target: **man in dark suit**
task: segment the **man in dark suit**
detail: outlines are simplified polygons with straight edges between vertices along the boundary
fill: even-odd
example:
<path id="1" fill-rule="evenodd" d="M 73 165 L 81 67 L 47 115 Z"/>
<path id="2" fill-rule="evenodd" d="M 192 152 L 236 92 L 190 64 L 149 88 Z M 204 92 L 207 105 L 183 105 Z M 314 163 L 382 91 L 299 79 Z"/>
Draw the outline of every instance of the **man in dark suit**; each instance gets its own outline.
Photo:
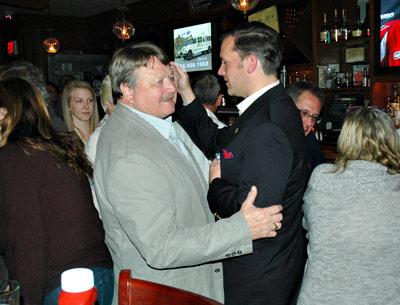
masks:
<path id="1" fill-rule="evenodd" d="M 282 228 L 275 239 L 253 242 L 253 254 L 241 257 L 232 257 L 224 262 L 225 305 L 281 305 L 294 304 L 303 273 L 305 259 L 304 238 L 301 227 L 302 213 L 302 199 L 307 179 L 307 164 L 303 131 L 299 111 L 278 81 L 276 72 L 280 65 L 282 56 L 279 35 L 270 28 L 260 23 L 249 23 L 236 29 L 224 36 L 221 47 L 220 56 L 222 61 L 218 74 L 224 78 L 230 95 L 240 96 L 246 98 L 238 105 L 239 116 L 232 126 L 219 130 L 207 116 L 203 107 L 197 102 L 189 84 L 187 74 L 174 63 L 178 79 L 178 87 L 185 105 L 178 114 L 181 121 L 196 144 L 210 157 L 218 151 L 220 155 L 220 163 L 214 160 L 211 167 L 208 201 L 212 212 L 222 218 L 228 217 L 240 209 L 240 204 L 253 184 L 258 187 L 259 194 L 255 205 L 264 206 L 274 202 L 283 204 L 284 219 Z"/>

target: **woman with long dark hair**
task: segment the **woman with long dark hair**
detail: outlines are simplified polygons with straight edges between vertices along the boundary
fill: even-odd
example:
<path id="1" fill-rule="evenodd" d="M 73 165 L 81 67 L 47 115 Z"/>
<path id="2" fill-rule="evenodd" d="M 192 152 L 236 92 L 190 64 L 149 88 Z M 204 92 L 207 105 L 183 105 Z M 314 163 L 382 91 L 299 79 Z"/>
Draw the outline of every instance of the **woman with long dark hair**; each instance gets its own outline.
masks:
<path id="1" fill-rule="evenodd" d="M 83 144 L 75 133 L 61 134 L 56 133 L 51 126 L 43 96 L 35 87 L 23 79 L 14 78 L 0 81 L 0 247 L 4 255 L 10 278 L 20 281 L 23 304 L 58 304 L 57 299 L 60 288 L 60 275 L 65 270 L 77 267 L 85 267 L 93 270 L 99 294 L 98 303 L 105 305 L 112 303 L 113 277 L 111 258 L 104 242 L 104 233 L 101 222 L 93 204 L 88 179 L 92 173 L 92 168 L 84 153 Z"/>

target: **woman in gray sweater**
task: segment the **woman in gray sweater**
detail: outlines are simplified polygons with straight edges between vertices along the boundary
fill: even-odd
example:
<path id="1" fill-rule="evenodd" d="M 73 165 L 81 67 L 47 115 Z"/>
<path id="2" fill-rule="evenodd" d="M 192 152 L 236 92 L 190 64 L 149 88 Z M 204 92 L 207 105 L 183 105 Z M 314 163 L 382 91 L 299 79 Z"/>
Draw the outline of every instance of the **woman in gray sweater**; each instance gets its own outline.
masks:
<path id="1" fill-rule="evenodd" d="M 400 304 L 400 142 L 392 121 L 384 112 L 375 108 L 362 108 L 350 113 L 344 123 L 338 142 L 338 157 L 335 164 L 322 164 L 314 170 L 304 197 L 304 224 L 308 232 L 308 259 L 297 305 L 333 305 L 380 304 L 391 305 Z"/>

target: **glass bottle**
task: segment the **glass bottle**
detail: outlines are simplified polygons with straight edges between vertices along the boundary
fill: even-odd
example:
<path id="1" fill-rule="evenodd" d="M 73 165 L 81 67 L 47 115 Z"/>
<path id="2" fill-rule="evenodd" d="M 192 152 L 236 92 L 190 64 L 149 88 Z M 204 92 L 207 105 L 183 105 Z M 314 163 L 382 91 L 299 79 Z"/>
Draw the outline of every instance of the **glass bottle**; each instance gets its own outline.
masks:
<path id="1" fill-rule="evenodd" d="M 400 97 L 399 95 L 398 86 L 399 85 L 395 84 L 393 86 L 393 96 L 392 101 L 395 103 L 397 103 Z"/>
<path id="2" fill-rule="evenodd" d="M 366 3 L 366 15 L 364 20 L 363 27 L 364 35 L 366 36 L 370 36 L 370 32 L 369 15 L 369 3 Z"/>
<path id="3" fill-rule="evenodd" d="M 338 15 L 336 7 L 334 10 L 334 22 L 333 26 L 331 30 L 331 37 L 332 41 L 338 42 L 339 38 L 340 32 L 338 21 Z"/>
<path id="4" fill-rule="evenodd" d="M 360 6 L 357 6 L 356 13 L 357 13 L 357 17 L 356 22 L 353 27 L 352 30 L 351 34 L 353 38 L 358 38 L 362 37 L 363 33 L 362 30 L 362 26 L 360 18 Z"/>
<path id="5" fill-rule="evenodd" d="M 369 70 L 366 66 L 363 71 L 362 86 L 365 87 L 369 87 Z"/>
<path id="6" fill-rule="evenodd" d="M 323 25 L 320 32 L 320 42 L 321 42 L 329 44 L 331 41 L 331 34 L 328 27 L 327 22 L 327 16 L 326 11 L 323 16 Z"/>
<path id="7" fill-rule="evenodd" d="M 348 41 L 350 31 L 347 22 L 347 18 L 346 9 L 342 9 L 342 23 L 340 29 L 340 40 L 346 41 L 347 39 Z"/>
<path id="8" fill-rule="evenodd" d="M 349 88 L 351 84 L 350 85 L 350 81 L 349 74 L 346 72 L 345 72 L 343 81 L 342 82 L 343 87 L 345 88 Z"/>
<path id="9" fill-rule="evenodd" d="M 286 67 L 287 66 L 283 65 L 280 73 L 280 81 L 283 87 L 287 87 L 287 72 Z"/>

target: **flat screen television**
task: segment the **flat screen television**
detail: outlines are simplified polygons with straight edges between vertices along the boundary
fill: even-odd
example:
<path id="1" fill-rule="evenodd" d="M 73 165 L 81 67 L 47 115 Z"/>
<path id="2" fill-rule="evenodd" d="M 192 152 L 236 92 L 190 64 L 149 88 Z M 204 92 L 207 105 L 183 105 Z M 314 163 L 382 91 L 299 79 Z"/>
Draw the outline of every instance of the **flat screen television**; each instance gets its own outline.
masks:
<path id="1" fill-rule="evenodd" d="M 375 39 L 376 43 L 375 48 L 375 64 L 377 71 L 390 72 L 400 71 L 400 0 L 375 0 L 375 26 L 376 24 Z"/>
<path id="2" fill-rule="evenodd" d="M 173 39 L 174 61 L 182 67 L 188 72 L 212 70 L 212 49 L 213 45 L 212 40 L 212 26 L 211 22 L 205 23 L 179 28 L 173 30 Z"/>

